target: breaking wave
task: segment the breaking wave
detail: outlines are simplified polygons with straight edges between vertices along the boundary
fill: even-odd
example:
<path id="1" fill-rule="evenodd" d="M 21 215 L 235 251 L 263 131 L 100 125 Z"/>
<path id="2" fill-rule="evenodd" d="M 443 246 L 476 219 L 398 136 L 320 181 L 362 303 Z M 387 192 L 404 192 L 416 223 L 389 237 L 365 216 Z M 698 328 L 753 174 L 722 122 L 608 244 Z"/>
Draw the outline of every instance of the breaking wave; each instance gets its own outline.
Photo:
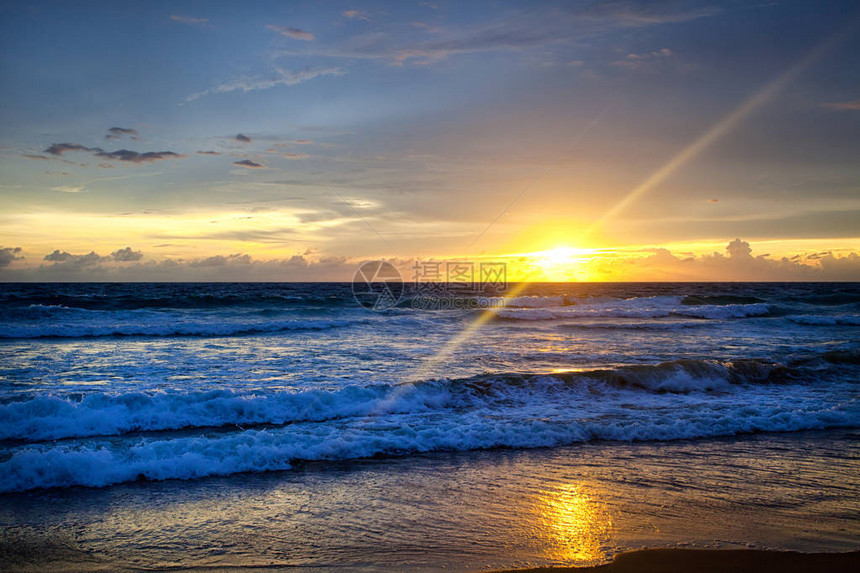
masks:
<path id="1" fill-rule="evenodd" d="M 250 471 L 289 469 L 297 460 L 336 460 L 443 450 L 554 446 L 592 440 L 671 440 L 764 431 L 788 431 L 860 425 L 860 403 L 848 382 L 817 384 L 815 371 L 756 360 L 733 361 L 683 360 L 664 363 L 579 372 L 490 374 L 465 379 L 421 381 L 397 385 L 350 386 L 335 390 L 272 391 L 249 393 L 223 391 L 154 394 L 90 395 L 80 399 L 44 396 L 0 405 L 0 435 L 9 445 L 10 455 L 0 465 L 0 492 L 75 485 L 100 486 L 138 479 L 193 478 Z"/>

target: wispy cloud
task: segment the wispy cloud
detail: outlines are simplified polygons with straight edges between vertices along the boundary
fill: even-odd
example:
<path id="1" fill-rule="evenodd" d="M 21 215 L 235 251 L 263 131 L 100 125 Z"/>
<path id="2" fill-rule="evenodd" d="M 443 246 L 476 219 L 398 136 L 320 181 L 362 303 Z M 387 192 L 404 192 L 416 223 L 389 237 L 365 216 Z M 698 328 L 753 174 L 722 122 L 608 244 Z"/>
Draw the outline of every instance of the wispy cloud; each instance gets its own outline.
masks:
<path id="1" fill-rule="evenodd" d="M 241 78 L 229 81 L 209 89 L 193 94 L 186 98 L 185 102 L 191 102 L 207 95 L 227 93 L 235 91 L 249 92 L 249 91 L 269 89 L 278 86 L 294 86 L 321 76 L 334 75 L 340 75 L 344 73 L 341 68 L 332 67 L 320 69 L 308 68 L 303 70 L 295 71 L 280 68 L 276 68 L 272 76 L 268 77 Z"/>
<path id="2" fill-rule="evenodd" d="M 573 10 L 583 17 L 605 19 L 613 21 L 620 25 L 627 26 L 645 26 L 659 24 L 681 23 L 707 17 L 713 16 L 722 12 L 722 8 L 715 6 L 694 6 L 673 0 L 612 0 L 603 2 L 589 3 Z"/>
<path id="3" fill-rule="evenodd" d="M 504 17 L 489 17 L 482 23 L 470 26 L 447 26 L 441 29 L 422 22 L 413 22 L 412 27 L 434 32 L 437 36 L 431 41 L 424 35 L 397 35 L 377 33 L 357 36 L 338 46 L 321 46 L 308 50 L 281 51 L 283 55 L 318 56 L 349 59 L 375 59 L 388 60 L 395 65 L 428 65 L 459 55 L 486 52 L 521 52 L 584 41 L 623 29 L 666 25 L 713 16 L 721 12 L 723 8 L 694 6 L 689 3 L 668 0 L 620 0 L 603 2 L 568 3 L 541 11 L 514 11 L 506 13 Z M 349 10 L 342 13 L 343 18 L 358 19 L 363 15 L 360 11 Z"/>
<path id="4" fill-rule="evenodd" d="M 849 111 L 855 111 L 860 110 L 860 99 L 856 100 L 843 102 L 835 102 L 825 103 L 824 106 L 834 110 Z"/>
<path id="5" fill-rule="evenodd" d="M 352 20 L 357 20 L 370 21 L 370 18 L 364 12 L 357 10 L 348 10 L 342 12 L 341 15 L 345 18 Z"/>
<path id="6" fill-rule="evenodd" d="M 87 191 L 84 186 L 59 186 L 52 188 L 52 190 L 65 193 L 79 193 Z"/>
<path id="7" fill-rule="evenodd" d="M 206 151 L 198 151 L 195 153 L 202 155 L 221 155 L 221 153 L 217 151 L 213 151 L 210 150 Z"/>
<path id="8" fill-rule="evenodd" d="M 668 48 L 661 49 L 642 53 L 630 53 L 623 59 L 612 62 L 613 65 L 633 70 L 642 70 L 652 65 L 656 62 L 674 56 L 674 52 Z"/>
<path id="9" fill-rule="evenodd" d="M 171 15 L 170 20 L 192 25 L 209 26 L 209 20 L 206 18 L 198 18 L 189 16 L 175 15 Z"/>
<path id="10" fill-rule="evenodd" d="M 266 28 L 276 32 L 286 37 L 299 40 L 310 41 L 315 39 L 314 34 L 297 28 L 285 26 L 273 25 L 267 25 Z"/>

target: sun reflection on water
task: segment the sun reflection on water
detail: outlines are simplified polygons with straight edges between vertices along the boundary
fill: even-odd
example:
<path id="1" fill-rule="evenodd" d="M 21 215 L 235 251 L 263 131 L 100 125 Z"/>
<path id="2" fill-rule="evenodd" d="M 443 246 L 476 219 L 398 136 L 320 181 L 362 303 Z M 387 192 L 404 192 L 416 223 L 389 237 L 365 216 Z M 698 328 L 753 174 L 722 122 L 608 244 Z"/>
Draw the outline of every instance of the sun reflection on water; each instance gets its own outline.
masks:
<path id="1" fill-rule="evenodd" d="M 593 563 L 602 560 L 606 555 L 611 535 L 612 521 L 606 506 L 579 484 L 565 484 L 546 492 L 538 498 L 537 507 L 540 524 L 540 533 L 548 558 L 573 564 Z"/>

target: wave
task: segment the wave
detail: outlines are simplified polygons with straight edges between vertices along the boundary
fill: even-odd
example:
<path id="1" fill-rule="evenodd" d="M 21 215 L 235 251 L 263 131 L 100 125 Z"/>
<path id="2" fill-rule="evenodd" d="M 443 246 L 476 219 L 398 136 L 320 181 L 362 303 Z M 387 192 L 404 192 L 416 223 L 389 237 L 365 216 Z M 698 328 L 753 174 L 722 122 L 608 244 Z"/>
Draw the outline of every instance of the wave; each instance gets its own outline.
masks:
<path id="1" fill-rule="evenodd" d="M 326 330 L 368 322 L 361 320 L 333 319 L 301 319 L 251 322 L 225 321 L 177 320 L 177 317 L 165 316 L 138 321 L 103 320 L 40 323 L 35 322 L 0 324 L 0 339 L 78 338 L 134 336 L 139 337 L 160 337 L 193 336 L 210 337 L 270 333 L 301 330 Z"/>
<path id="2" fill-rule="evenodd" d="M 460 412 L 440 417 L 434 413 L 397 416 L 377 416 L 326 424 L 300 423 L 282 427 L 163 437 L 143 437 L 122 442 L 104 439 L 82 444 L 53 443 L 24 446 L 13 453 L 0 467 L 0 492 L 71 486 L 101 486 L 137 480 L 191 479 L 217 475 L 290 469 L 298 462 L 309 460 L 344 460 L 382 456 L 399 456 L 432 451 L 456 451 L 498 448 L 552 447 L 596 440 L 631 441 L 676 440 L 764 431 L 777 432 L 857 426 L 860 415 L 856 402 L 822 403 L 816 395 L 796 394 L 790 402 L 773 391 L 743 396 L 746 402 L 738 407 L 736 395 L 709 401 L 684 399 L 671 406 L 652 404 L 624 404 L 624 398 L 590 413 L 582 410 L 517 408 L 505 415 L 479 410 Z"/>
<path id="3" fill-rule="evenodd" d="M 786 319 L 797 324 L 815 326 L 860 326 L 860 315 L 846 315 L 794 315 L 786 316 Z"/>
<path id="4" fill-rule="evenodd" d="M 91 394 L 82 398 L 40 397 L 0 405 L 0 432 L 7 450 L 0 467 L 0 492 L 67 486 L 100 486 L 136 480 L 186 479 L 253 471 L 285 470 L 302 460 L 339 460 L 451 450 L 548 447 L 595 440 L 674 440 L 764 431 L 775 432 L 860 426 L 860 405 L 854 385 L 838 377 L 827 379 L 818 366 L 808 368 L 758 360 L 678 360 L 664 363 L 575 372 L 486 374 L 469 378 L 296 391 L 269 391 L 245 394 L 229 391 L 117 395 Z M 825 353 L 818 358 L 853 368 L 857 352 Z"/>
<path id="5" fill-rule="evenodd" d="M 76 399 L 72 397 L 42 396 L 0 405 L 0 439 L 33 441 L 113 435 L 135 432 L 223 426 L 282 425 L 299 422 L 320 421 L 373 415 L 402 414 L 484 408 L 502 409 L 511 404 L 528 402 L 534 405 L 552 406 L 555 401 L 579 396 L 585 390 L 597 397 L 604 391 L 620 390 L 652 394 L 730 391 L 733 386 L 793 382 L 800 376 L 799 371 L 780 364 L 754 360 L 726 362 L 702 360 L 680 360 L 653 365 L 624 366 L 612 369 L 554 373 L 510 373 L 488 374 L 465 379 L 429 380 L 402 384 L 352 385 L 335 390 L 261 391 L 249 394 L 225 390 L 182 393 L 134 393 L 114 395 L 95 393 Z"/>
<path id="6" fill-rule="evenodd" d="M 673 316 L 680 316 L 707 319 L 726 319 L 765 316 L 771 314 L 772 306 L 764 303 L 742 304 L 694 305 L 684 304 L 682 298 L 661 296 L 614 300 L 581 304 L 559 308 L 504 308 L 496 312 L 499 318 L 513 320 L 530 320 L 534 321 L 582 318 L 661 318 Z"/>
<path id="7" fill-rule="evenodd" d="M 91 310 L 185 309 L 215 309 L 227 307 L 272 306 L 345 306 L 353 303 L 348 284 L 326 283 L 315 285 L 312 290 L 301 284 L 239 283 L 170 283 L 134 284 L 115 284 L 21 285 L 18 292 L 10 291 L 0 295 L 0 304 L 7 308 L 18 308 L 32 305 L 61 306 Z"/>

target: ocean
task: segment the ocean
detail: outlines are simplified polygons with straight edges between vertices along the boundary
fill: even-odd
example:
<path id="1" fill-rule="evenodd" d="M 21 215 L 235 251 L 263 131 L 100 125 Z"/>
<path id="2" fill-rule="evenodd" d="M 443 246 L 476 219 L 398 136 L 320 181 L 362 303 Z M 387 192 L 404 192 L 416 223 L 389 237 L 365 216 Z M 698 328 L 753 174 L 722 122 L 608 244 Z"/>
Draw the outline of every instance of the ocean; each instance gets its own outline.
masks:
<path id="1" fill-rule="evenodd" d="M 858 549 L 860 429 L 860 285 L 853 283 L 531 283 L 509 299 L 470 293 L 459 308 L 417 308 L 418 293 L 407 287 L 398 305 L 376 311 L 357 304 L 350 283 L 182 284 L 6 284 L 0 290 L 0 514 L 7 552 L 25 561 L 35 545 L 75 562 L 123 564 L 132 567 L 256 565 L 429 568 L 599 563 L 625 548 L 683 543 L 835 550 Z"/>

